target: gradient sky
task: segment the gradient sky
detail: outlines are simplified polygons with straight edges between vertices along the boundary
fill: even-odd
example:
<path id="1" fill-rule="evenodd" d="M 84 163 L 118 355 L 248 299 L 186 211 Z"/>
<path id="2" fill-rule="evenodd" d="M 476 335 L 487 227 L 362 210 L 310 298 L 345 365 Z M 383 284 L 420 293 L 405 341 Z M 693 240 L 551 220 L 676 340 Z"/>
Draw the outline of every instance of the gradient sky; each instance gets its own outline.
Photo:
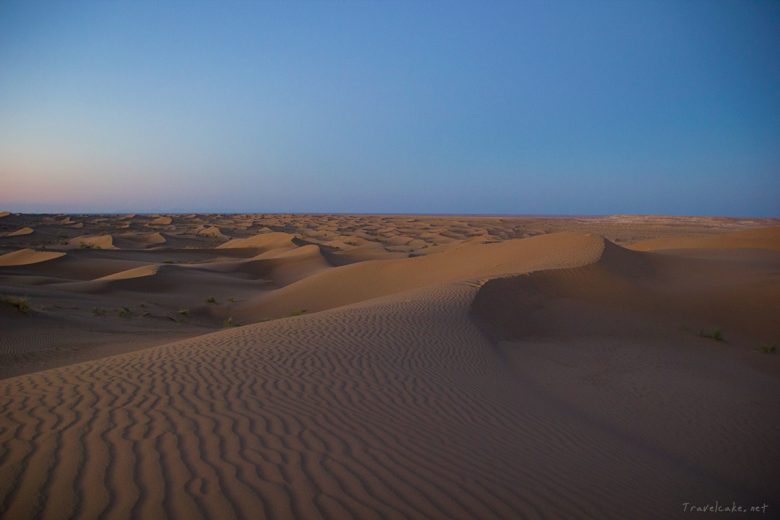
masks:
<path id="1" fill-rule="evenodd" d="M 495 214 L 584 214 L 639 213 L 780 216 L 780 1 L 708 1 L 375 2 L 260 3 L 256 2 L 45 2 L 1 0 L 0 5 L 0 209 L 16 211 L 124 212 L 129 211 L 490 213 Z"/>

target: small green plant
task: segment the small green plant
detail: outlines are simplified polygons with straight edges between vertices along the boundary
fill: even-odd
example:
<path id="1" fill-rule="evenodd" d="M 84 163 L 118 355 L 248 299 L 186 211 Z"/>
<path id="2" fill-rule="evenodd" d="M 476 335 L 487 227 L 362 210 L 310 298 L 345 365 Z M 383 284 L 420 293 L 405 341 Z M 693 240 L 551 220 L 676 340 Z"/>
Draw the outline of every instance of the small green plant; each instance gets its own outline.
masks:
<path id="1" fill-rule="evenodd" d="M 238 301 L 235 298 L 232 297 L 228 298 L 228 300 L 230 303 L 235 303 Z"/>
<path id="2" fill-rule="evenodd" d="M 124 318 L 129 318 L 132 316 L 132 312 L 129 308 L 125 307 L 123 307 L 118 311 L 118 316 Z"/>
<path id="3" fill-rule="evenodd" d="M 707 331 L 702 328 L 699 332 L 700 337 L 712 339 L 718 341 L 724 341 L 724 337 L 722 331 L 719 329 L 715 329 L 711 331 Z"/>
<path id="4" fill-rule="evenodd" d="M 178 314 L 185 318 L 189 317 L 189 310 L 187 309 L 180 309 L 178 312 Z"/>
<path id="5" fill-rule="evenodd" d="M 223 328 L 229 328 L 237 326 L 232 317 L 229 317 L 224 320 L 223 324 Z"/>
<path id="6" fill-rule="evenodd" d="M 301 309 L 294 311 L 289 315 L 292 316 L 299 316 L 304 314 L 307 313 L 307 309 Z"/>
<path id="7" fill-rule="evenodd" d="M 218 303 L 215 297 L 212 296 L 212 297 L 207 298 L 206 302 L 210 304 L 218 304 Z"/>
<path id="8" fill-rule="evenodd" d="M 777 351 L 777 346 L 773 344 L 771 345 L 764 343 L 765 344 L 761 344 L 758 348 L 758 351 L 765 354 L 775 354 Z"/>
<path id="9" fill-rule="evenodd" d="M 23 297 L 7 296 L 3 296 L 0 300 L 1 301 L 15 308 L 20 312 L 24 314 L 29 314 L 32 310 L 27 299 Z"/>
<path id="10" fill-rule="evenodd" d="M 172 264 L 175 262 L 172 260 L 164 260 L 163 263 L 166 264 Z"/>
<path id="11" fill-rule="evenodd" d="M 97 307 L 92 309 L 93 314 L 98 317 L 103 317 L 107 315 L 107 311 L 105 309 L 99 308 L 98 309 Z"/>

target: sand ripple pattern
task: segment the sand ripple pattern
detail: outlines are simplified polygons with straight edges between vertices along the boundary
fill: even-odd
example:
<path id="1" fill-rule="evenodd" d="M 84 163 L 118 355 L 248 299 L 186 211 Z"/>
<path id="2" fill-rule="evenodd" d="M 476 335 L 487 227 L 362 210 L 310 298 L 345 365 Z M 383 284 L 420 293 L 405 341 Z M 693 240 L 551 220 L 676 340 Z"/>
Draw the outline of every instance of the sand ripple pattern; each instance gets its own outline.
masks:
<path id="1" fill-rule="evenodd" d="M 677 513 L 680 482 L 688 482 L 670 463 L 584 421 L 568 410 L 559 410 L 514 381 L 494 346 L 483 337 L 466 315 L 476 284 L 463 283 L 316 314 L 239 328 L 148 350 L 0 381 L 0 515 L 7 519 L 44 518 L 340 518 L 627 518 L 626 511 L 613 508 L 617 495 L 637 507 L 631 517 L 669 517 Z M 628 467 L 619 474 L 611 470 L 620 465 Z"/>

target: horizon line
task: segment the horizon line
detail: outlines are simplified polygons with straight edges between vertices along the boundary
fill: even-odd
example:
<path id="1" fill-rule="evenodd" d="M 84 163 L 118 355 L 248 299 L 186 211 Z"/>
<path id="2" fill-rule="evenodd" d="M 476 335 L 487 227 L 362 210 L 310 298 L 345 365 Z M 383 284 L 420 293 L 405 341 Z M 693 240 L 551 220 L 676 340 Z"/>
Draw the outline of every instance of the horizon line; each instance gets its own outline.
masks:
<path id="1" fill-rule="evenodd" d="M 0 214 L 6 211 L 12 215 L 158 215 L 180 216 L 193 214 L 200 215 L 343 215 L 368 216 L 419 216 L 442 217 L 492 217 L 523 218 L 591 218 L 622 217 L 696 218 L 752 219 L 761 220 L 780 220 L 780 214 L 775 216 L 742 215 L 704 214 L 639 213 L 498 213 L 412 212 L 361 212 L 339 211 L 270 211 L 266 212 L 250 211 L 186 211 L 182 210 L 166 211 L 80 211 L 36 212 L 0 210 Z"/>

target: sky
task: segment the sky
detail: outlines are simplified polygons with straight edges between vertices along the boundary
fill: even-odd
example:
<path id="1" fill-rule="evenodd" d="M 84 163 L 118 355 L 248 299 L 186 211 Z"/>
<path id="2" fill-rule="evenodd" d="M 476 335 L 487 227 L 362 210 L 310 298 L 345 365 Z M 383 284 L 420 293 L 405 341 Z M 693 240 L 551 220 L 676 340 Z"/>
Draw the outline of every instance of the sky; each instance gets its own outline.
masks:
<path id="1" fill-rule="evenodd" d="M 313 212 L 507 214 L 639 214 L 780 216 L 780 0 L 462 2 L 410 1 L 319 2 L 177 1 L 50 2 L 2 0 L 0 4 L 0 210 L 35 212 Z"/>

